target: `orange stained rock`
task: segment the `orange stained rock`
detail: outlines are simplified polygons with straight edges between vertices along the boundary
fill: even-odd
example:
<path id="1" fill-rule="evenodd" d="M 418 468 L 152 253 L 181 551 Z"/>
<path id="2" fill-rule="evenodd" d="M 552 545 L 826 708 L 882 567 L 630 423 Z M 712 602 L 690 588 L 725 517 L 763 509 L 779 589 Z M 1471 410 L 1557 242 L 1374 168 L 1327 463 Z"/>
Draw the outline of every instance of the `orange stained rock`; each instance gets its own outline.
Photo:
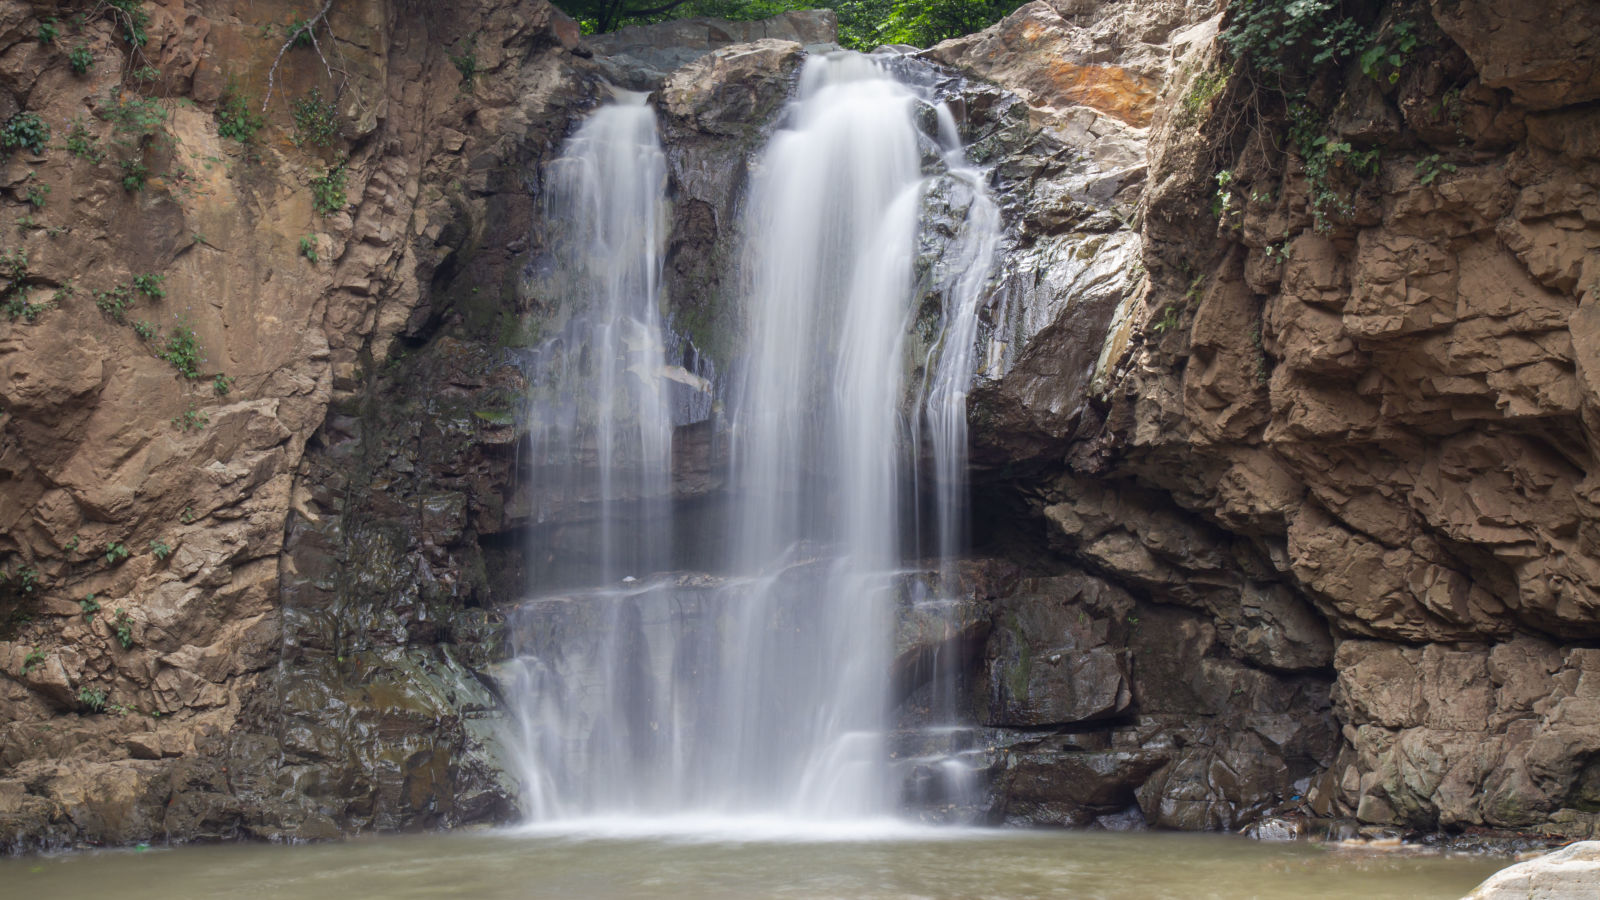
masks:
<path id="1" fill-rule="evenodd" d="M 1047 75 L 1062 98 L 1075 104 L 1089 107 L 1137 127 L 1148 126 L 1154 115 L 1157 93 L 1146 80 L 1120 66 L 1082 66 L 1063 61 L 1056 61 L 1047 68 Z"/>

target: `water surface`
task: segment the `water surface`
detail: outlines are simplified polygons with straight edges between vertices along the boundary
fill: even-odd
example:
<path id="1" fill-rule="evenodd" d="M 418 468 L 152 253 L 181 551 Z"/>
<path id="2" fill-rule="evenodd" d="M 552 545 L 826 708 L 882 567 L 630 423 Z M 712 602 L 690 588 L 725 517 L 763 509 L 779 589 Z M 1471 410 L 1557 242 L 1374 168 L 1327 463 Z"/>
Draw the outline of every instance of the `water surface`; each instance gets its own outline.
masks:
<path id="1" fill-rule="evenodd" d="M 696 824 L 665 834 L 627 823 L 596 822 L 564 834 L 536 831 L 384 837 L 298 847 L 251 844 L 91 853 L 0 861 L 0 895 L 37 898 L 114 897 L 118 900 L 183 900 L 215 897 L 349 900 L 419 898 L 847 898 L 851 900 L 1050 898 L 1139 900 L 1377 898 L 1459 898 L 1510 860 L 1479 857 L 1347 851 L 1319 845 L 1266 843 L 1217 835 L 966 831 L 863 827 L 829 839 L 777 823 Z"/>

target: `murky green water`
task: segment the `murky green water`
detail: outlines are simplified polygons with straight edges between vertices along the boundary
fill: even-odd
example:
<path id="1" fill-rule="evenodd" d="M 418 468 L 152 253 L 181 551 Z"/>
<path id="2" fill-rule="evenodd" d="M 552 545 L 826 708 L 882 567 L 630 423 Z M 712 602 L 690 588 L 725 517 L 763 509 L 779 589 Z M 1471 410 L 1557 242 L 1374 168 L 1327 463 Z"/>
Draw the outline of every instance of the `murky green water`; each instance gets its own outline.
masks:
<path id="1" fill-rule="evenodd" d="M 0 896 L 22 898 L 115 898 L 119 900 L 186 900 L 190 898 L 278 898 L 346 900 L 413 898 L 925 898 L 960 900 L 980 898 L 1231 898 L 1458 898 L 1510 860 L 1459 856 L 1417 856 L 1369 851 L 1355 852 L 1307 844 L 1272 844 L 1220 836 L 1158 834 L 1124 835 L 1048 832 L 901 832 L 825 840 L 793 835 L 744 840 L 725 832 L 687 836 L 559 835 L 503 832 L 376 838 L 302 847 L 239 845 L 106 852 L 0 860 Z"/>

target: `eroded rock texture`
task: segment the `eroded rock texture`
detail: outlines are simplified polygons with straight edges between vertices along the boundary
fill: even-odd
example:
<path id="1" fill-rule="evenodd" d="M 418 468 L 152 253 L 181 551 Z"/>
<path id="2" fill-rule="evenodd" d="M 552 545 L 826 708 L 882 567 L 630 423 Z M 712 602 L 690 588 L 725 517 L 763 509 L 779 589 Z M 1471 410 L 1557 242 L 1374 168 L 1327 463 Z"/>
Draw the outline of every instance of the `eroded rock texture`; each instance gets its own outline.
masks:
<path id="1" fill-rule="evenodd" d="M 1564 1 L 1510 12 L 1498 3 L 1392 4 L 1371 27 L 1414 21 L 1423 39 L 1393 77 L 1368 78 L 1357 64 L 1311 88 L 1328 110 L 1327 138 L 1374 159 L 1365 175 L 1351 161 L 1311 175 L 1286 138 L 1282 109 L 1251 119 L 1249 86 L 1236 78 L 1216 98 L 1202 92 L 1223 63 L 1212 36 L 1226 20 L 1165 19 L 1170 75 L 1145 119 L 1128 115 L 1143 94 L 1107 74 L 1096 85 L 1122 85 L 1114 100 L 1048 80 L 993 47 L 1042 45 L 1069 61 L 1105 36 L 1072 18 L 1080 4 L 1033 4 L 990 32 L 958 43 L 951 61 L 1015 86 L 1039 116 L 1084 103 L 1122 121 L 1148 124 L 1138 234 L 1145 271 L 1111 320 L 1100 362 L 1077 398 L 1041 400 L 1027 392 L 1029 358 L 1087 360 L 1065 329 L 1041 329 L 1018 354 L 1024 362 L 978 393 L 974 422 L 979 457 L 997 469 L 985 494 L 1033 510 L 1036 565 L 1079 568 L 1143 601 L 1188 610 L 1216 634 L 1201 658 L 1283 684 L 1302 677 L 1318 683 L 1339 732 L 1337 757 L 1313 753 L 1312 777 L 1267 804 L 1380 825 L 1452 829 L 1483 825 L 1585 835 L 1593 828 L 1594 718 L 1585 712 L 1600 590 L 1596 557 L 1594 328 L 1600 236 L 1593 96 L 1600 35 L 1591 4 Z M 1001 703 L 1025 714 L 1019 724 L 1092 732 L 1111 694 L 1080 705 L 1077 674 L 1063 673 L 1048 702 Z M 1125 771 L 1146 817 L 1161 809 L 1150 785 L 1201 784 L 1170 761 L 1146 778 L 1131 761 Z M 1164 4 L 1106 3 L 1089 14 L 1090 23 L 1160 19 Z M 1137 48 L 1103 52 L 1097 65 L 1147 72 L 1149 53 Z M 1062 623 L 1039 622 L 1034 645 L 1078 646 Z M 1162 694 L 1134 685 L 1123 715 L 1142 715 Z M 1288 707 L 1302 724 L 1329 713 L 1325 700 L 1300 700 Z M 1246 820 L 1249 796 L 1222 788 Z M 1022 546 L 1009 531 L 994 546 Z"/>
<path id="2" fill-rule="evenodd" d="M 45 145 L 10 151 L 4 163 L 7 217 L 28 216 L 4 243 L 16 260 L 8 300 L 54 304 L 32 314 L 24 306 L 0 323 L 0 613 L 0 847 L 257 835 L 315 837 L 363 827 L 417 827 L 493 818 L 510 808 L 494 774 L 470 757 L 481 736 L 467 714 L 494 701 L 454 660 L 474 586 L 433 585 L 414 568 L 386 585 L 384 567 L 414 543 L 444 555 L 465 527 L 493 530 L 495 517 L 442 490 L 420 498 L 374 478 L 367 458 L 328 474 L 359 437 L 373 375 L 406 345 L 471 314 L 453 293 L 505 295 L 514 248 L 471 253 L 496 217 L 527 217 L 526 163 L 559 139 L 583 89 L 573 24 L 544 3 L 337 2 L 319 36 L 333 73 L 307 47 L 284 50 L 264 128 L 247 144 L 220 134 L 216 108 L 233 97 L 258 110 L 297 3 L 146 3 L 148 41 L 136 55 L 105 5 L 80 28 L 62 19 L 53 44 L 37 38 L 58 3 L 0 3 L 0 105 L 38 115 L 54 132 Z M 332 102 L 337 132 L 294 143 L 291 106 L 316 90 Z M 430 383 L 436 405 L 488 383 L 492 368 L 466 359 Z M 341 170 L 347 207 L 316 215 L 309 180 Z M 408 424 L 492 443 L 471 417 L 411 419 Z M 193 328 L 192 378 L 177 372 L 171 335 Z M 450 57 L 471 53 L 478 73 L 468 82 Z M 150 171 L 142 191 L 123 185 L 137 163 Z M 76 74 L 67 54 L 81 45 L 93 59 Z M 148 291 L 131 280 L 146 273 L 165 277 Z M 146 64 L 160 71 L 154 84 L 132 73 Z M 129 103 L 158 125 L 128 118 Z"/>

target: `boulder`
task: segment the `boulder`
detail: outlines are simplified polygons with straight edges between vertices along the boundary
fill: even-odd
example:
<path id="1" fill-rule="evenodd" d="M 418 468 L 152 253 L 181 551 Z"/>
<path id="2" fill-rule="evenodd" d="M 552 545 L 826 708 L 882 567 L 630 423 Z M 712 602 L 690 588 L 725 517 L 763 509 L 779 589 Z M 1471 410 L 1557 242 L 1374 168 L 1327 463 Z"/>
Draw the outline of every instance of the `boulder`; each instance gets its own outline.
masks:
<path id="1" fill-rule="evenodd" d="M 1558 850 L 1506 868 L 1486 879 L 1465 900 L 1586 900 L 1600 894 L 1600 841 L 1580 841 Z"/>

